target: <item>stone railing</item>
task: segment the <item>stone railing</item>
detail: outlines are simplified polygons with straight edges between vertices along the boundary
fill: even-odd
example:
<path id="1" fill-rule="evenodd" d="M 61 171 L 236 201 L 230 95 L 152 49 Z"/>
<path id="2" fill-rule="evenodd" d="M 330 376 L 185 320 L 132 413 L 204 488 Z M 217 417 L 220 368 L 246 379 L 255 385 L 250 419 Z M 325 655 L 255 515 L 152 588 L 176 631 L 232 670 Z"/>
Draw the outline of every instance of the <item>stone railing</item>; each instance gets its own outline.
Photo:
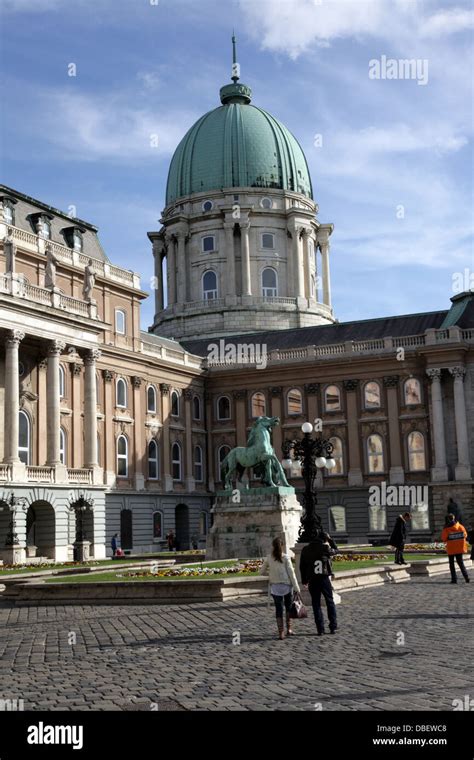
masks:
<path id="1" fill-rule="evenodd" d="M 35 234 L 13 226 L 9 225 L 13 232 L 13 238 L 16 243 L 34 250 L 34 252 L 44 254 L 47 243 L 56 257 L 65 264 L 83 269 L 89 264 L 90 257 L 83 253 L 75 251 L 62 244 L 53 241 L 49 241 Z M 98 259 L 92 258 L 92 265 L 94 270 L 98 276 L 113 280 L 134 289 L 140 289 L 140 278 L 138 274 L 129 270 L 102 261 Z"/>
<path id="2" fill-rule="evenodd" d="M 68 478 L 70 483 L 86 484 L 91 484 L 92 480 L 92 474 L 90 470 L 86 469 L 68 469 Z"/>
<path id="3" fill-rule="evenodd" d="M 63 294 L 56 290 L 52 290 L 40 287 L 36 285 L 30 284 L 24 275 L 15 274 L 13 275 L 0 275 L 0 293 L 6 294 L 45 306 L 49 306 L 54 308 L 63 310 L 69 313 L 92 319 L 98 319 L 97 310 L 97 304 L 83 301 Z"/>
<path id="4" fill-rule="evenodd" d="M 141 353 L 151 355 L 162 359 L 165 361 L 182 364 L 188 366 L 199 368 L 201 367 L 202 359 L 199 357 L 187 353 L 181 349 L 173 349 L 169 347 L 150 342 L 142 341 L 141 344 Z"/>
<path id="5" fill-rule="evenodd" d="M 0 464 L 0 481 L 4 481 L 3 482 L 11 480 L 11 469 L 9 465 L 4 464 Z"/>
<path id="6" fill-rule="evenodd" d="M 54 468 L 45 466 L 26 466 L 26 477 L 27 481 L 32 482 L 46 482 L 50 483 L 54 482 Z"/>
<path id="7" fill-rule="evenodd" d="M 27 465 L 25 469 L 25 482 L 38 483 L 55 483 L 55 468 L 48 466 L 33 466 Z M 68 469 L 68 482 L 72 484 L 88 485 L 92 484 L 92 471 L 88 469 Z M 0 482 L 12 482 L 12 466 L 8 464 L 0 464 Z"/>
<path id="8" fill-rule="evenodd" d="M 210 307 L 215 308 L 225 307 L 225 299 L 221 298 L 215 299 L 210 299 L 184 303 L 184 310 L 205 309 Z"/>

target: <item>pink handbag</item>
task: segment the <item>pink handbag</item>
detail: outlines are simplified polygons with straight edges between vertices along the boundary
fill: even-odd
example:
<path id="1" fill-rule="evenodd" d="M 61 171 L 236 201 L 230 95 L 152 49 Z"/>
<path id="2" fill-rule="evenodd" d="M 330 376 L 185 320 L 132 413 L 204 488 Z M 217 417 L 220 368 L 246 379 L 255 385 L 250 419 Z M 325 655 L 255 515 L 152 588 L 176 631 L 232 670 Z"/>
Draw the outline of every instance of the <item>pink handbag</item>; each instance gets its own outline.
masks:
<path id="1" fill-rule="evenodd" d="M 305 606 L 304 605 L 298 592 L 294 592 L 293 599 L 289 614 L 291 619 L 303 619 L 309 617 Z"/>

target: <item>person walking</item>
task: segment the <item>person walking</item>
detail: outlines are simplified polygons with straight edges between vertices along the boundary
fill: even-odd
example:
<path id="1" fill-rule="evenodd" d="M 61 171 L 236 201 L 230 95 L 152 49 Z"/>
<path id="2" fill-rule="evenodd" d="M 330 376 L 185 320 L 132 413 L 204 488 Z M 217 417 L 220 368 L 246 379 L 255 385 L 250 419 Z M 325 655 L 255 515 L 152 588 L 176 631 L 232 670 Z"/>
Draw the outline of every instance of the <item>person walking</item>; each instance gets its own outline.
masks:
<path id="1" fill-rule="evenodd" d="M 455 518 L 455 520 L 461 524 L 463 524 L 463 513 L 461 507 L 454 501 L 452 497 L 450 497 L 447 506 L 447 510 L 445 516 L 445 527 L 448 523 L 448 519 L 452 514 Z"/>
<path id="2" fill-rule="evenodd" d="M 463 554 L 467 552 L 467 532 L 463 525 L 458 522 L 453 514 L 449 514 L 446 527 L 442 530 L 441 540 L 446 543 L 446 547 L 448 555 L 451 578 L 451 583 L 457 583 L 457 576 L 455 566 L 455 559 L 466 582 L 471 582 L 464 564 Z"/>
<path id="3" fill-rule="evenodd" d="M 331 581 L 333 574 L 331 558 L 337 551 L 331 544 L 335 545 L 326 533 L 320 532 L 302 551 L 300 561 L 300 572 L 302 583 L 309 591 L 311 596 L 314 616 L 318 635 L 322 636 L 325 632 L 324 619 L 321 604 L 321 595 L 324 597 L 328 616 L 330 633 L 335 634 L 338 626 L 336 609 Z"/>
<path id="4" fill-rule="evenodd" d="M 269 589 L 274 601 L 278 632 L 278 637 L 281 641 L 285 638 L 284 617 L 284 611 L 286 611 L 286 631 L 288 635 L 293 635 L 293 631 L 291 625 L 290 613 L 293 591 L 300 593 L 300 589 L 289 554 L 283 554 L 283 541 L 277 536 L 272 542 L 272 551 L 264 560 L 261 570 L 261 575 L 268 575 L 269 579 Z"/>
<path id="5" fill-rule="evenodd" d="M 116 534 L 114 534 L 111 540 L 111 543 L 112 555 L 116 557 L 116 553 L 119 546 L 118 536 L 117 532 Z"/>
<path id="6" fill-rule="evenodd" d="M 406 524 L 411 518 L 411 514 L 406 511 L 403 515 L 399 515 L 396 520 L 390 539 L 390 545 L 395 548 L 395 563 L 398 564 L 403 565 L 407 564 L 404 559 L 403 553 L 406 539 Z"/>

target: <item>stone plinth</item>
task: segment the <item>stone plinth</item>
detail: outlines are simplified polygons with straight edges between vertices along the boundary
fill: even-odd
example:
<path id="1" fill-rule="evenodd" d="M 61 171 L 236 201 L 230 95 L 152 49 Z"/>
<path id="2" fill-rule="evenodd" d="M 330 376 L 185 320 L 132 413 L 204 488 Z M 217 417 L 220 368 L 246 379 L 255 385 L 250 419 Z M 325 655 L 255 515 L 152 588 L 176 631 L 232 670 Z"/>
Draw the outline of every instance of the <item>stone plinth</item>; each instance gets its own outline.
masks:
<path id="1" fill-rule="evenodd" d="M 90 548 L 91 542 L 86 540 L 81 541 L 76 541 L 74 544 L 74 560 L 80 562 L 84 562 L 89 561 L 90 557 Z"/>
<path id="2" fill-rule="evenodd" d="M 212 511 L 214 521 L 208 537 L 206 555 L 208 559 L 244 558 L 261 557 L 270 553 L 272 540 L 279 535 L 284 541 L 287 550 L 295 544 L 298 536 L 302 509 L 291 486 L 277 488 L 257 488 L 236 492 L 226 491 L 218 492 L 215 505 Z"/>
<path id="3" fill-rule="evenodd" d="M 5 564 L 11 565 L 23 563 L 26 559 L 26 547 L 18 545 L 12 545 L 4 548 L 0 550 L 0 558 L 3 562 Z"/>

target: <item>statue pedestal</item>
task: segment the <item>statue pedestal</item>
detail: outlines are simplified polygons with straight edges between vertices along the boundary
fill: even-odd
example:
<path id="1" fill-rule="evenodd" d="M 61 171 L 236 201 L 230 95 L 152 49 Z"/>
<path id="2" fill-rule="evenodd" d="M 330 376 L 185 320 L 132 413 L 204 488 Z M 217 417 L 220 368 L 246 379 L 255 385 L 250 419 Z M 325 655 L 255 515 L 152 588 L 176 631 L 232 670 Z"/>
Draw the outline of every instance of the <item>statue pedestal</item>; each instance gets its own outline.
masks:
<path id="1" fill-rule="evenodd" d="M 294 487 L 266 487 L 237 491 L 218 491 L 215 504 L 212 510 L 213 524 L 207 539 L 206 559 L 247 558 L 263 557 L 270 553 L 272 541 L 277 535 L 284 540 L 286 552 L 295 545 L 298 537 L 302 508 L 296 497 Z"/>

